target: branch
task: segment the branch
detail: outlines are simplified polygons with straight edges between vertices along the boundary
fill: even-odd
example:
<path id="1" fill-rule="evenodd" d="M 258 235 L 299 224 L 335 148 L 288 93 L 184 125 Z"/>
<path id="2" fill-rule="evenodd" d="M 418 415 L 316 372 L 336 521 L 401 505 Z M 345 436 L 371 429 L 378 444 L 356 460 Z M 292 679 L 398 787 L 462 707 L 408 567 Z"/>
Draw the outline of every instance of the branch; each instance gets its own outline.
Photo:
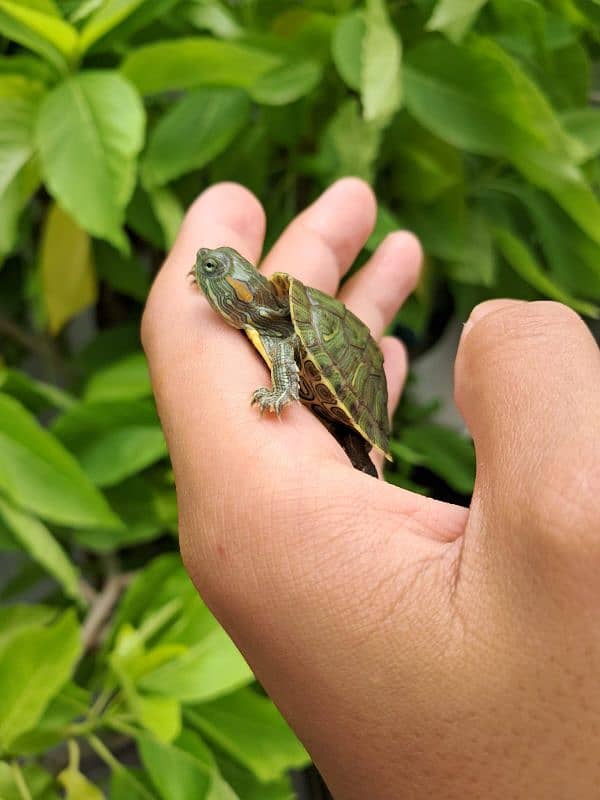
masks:
<path id="1" fill-rule="evenodd" d="M 99 641 L 106 623 L 123 590 L 129 585 L 135 573 L 117 573 L 115 565 L 112 561 L 108 563 L 107 578 L 103 588 L 91 598 L 91 603 L 89 611 L 82 628 L 82 633 L 84 648 L 86 652 L 95 647 Z"/>
<path id="2" fill-rule="evenodd" d="M 22 328 L 18 323 L 0 314 L 0 333 L 9 337 L 34 354 L 40 357 L 45 364 L 49 364 L 53 371 L 52 378 L 58 377 L 63 383 L 67 382 L 68 374 L 67 367 L 54 341 L 49 337 L 30 333 Z"/>
<path id="3" fill-rule="evenodd" d="M 15 322 L 1 315 L 0 316 L 0 331 L 14 340 L 30 351 L 46 357 L 48 356 L 49 349 L 46 341 L 42 338 L 31 334 L 24 330 Z"/>

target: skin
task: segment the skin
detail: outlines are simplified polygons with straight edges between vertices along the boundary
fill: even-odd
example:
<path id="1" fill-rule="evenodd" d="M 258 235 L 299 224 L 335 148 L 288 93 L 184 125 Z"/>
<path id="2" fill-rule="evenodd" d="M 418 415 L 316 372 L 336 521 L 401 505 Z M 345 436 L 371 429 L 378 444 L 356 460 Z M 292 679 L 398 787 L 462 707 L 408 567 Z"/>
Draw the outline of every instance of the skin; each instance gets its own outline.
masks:
<path id="1" fill-rule="evenodd" d="M 369 455 L 371 447 L 367 437 L 363 438 L 347 416 L 342 423 L 328 410 L 327 403 L 337 407 L 333 394 L 329 394 L 327 402 L 323 402 L 322 387 L 315 387 L 302 365 L 306 354 L 301 338 L 296 332 L 290 310 L 288 278 L 282 274 L 276 276 L 276 282 L 285 281 L 279 289 L 235 250 L 227 246 L 214 249 L 200 248 L 196 256 L 196 262 L 190 273 L 214 310 L 231 326 L 244 331 L 263 356 L 270 369 L 272 386 L 259 388 L 252 393 L 251 404 L 257 404 L 262 413 L 267 409 L 279 416 L 286 406 L 301 399 L 319 415 L 323 423 L 344 449 L 354 467 L 377 478 L 378 472 Z M 379 413 L 373 407 L 370 413 L 376 415 L 378 429 L 384 427 L 386 441 L 389 434 L 386 409 L 387 387 L 381 385 L 381 353 L 377 353 L 379 361 L 362 350 L 363 360 L 360 364 L 361 375 L 365 375 L 365 363 L 371 362 L 370 372 L 376 373 L 370 380 L 376 382 Z M 319 318 L 324 326 L 323 331 L 333 333 L 332 323 L 321 314 Z M 354 373 L 347 370 L 347 381 L 356 387 L 355 392 L 359 393 L 361 384 L 353 381 Z M 309 302 L 320 302 L 312 288 Z M 302 391 L 300 379 L 302 375 L 305 382 Z M 368 330 L 363 328 L 366 342 Z"/>
<path id="2" fill-rule="evenodd" d="M 463 331 L 455 366 L 455 397 L 476 444 L 477 478 L 471 508 L 465 509 L 424 498 L 353 471 L 341 449 L 311 414 L 297 403 L 286 410 L 286 424 L 256 415 L 247 402 L 248 391 L 264 377 L 264 366 L 184 279 L 198 247 L 232 246 L 255 264 L 259 259 L 266 220 L 257 200 L 239 185 L 221 184 L 208 189 L 191 208 L 176 243 L 152 289 L 143 322 L 143 339 L 177 481 L 182 555 L 192 579 L 313 756 L 336 798 L 358 800 L 507 798 L 588 800 L 600 796 L 600 503 L 600 356 L 586 327 L 576 314 L 558 303 L 495 300 L 475 308 Z M 264 274 L 284 270 L 332 295 L 375 224 L 375 201 L 368 187 L 355 178 L 337 182 L 291 224 L 261 264 Z M 401 231 L 388 237 L 359 272 L 337 294 L 368 325 L 384 351 L 391 407 L 396 404 L 407 369 L 402 345 L 382 335 L 385 326 L 416 283 L 421 255 L 415 237 Z"/>

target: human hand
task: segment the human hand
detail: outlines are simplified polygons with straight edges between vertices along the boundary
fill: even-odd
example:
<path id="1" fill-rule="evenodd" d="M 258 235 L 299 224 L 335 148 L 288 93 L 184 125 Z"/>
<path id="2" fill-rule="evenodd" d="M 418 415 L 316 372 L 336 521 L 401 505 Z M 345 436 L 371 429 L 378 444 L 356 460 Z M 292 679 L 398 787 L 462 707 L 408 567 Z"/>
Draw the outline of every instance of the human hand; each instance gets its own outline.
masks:
<path id="1" fill-rule="evenodd" d="M 266 368 L 249 343 L 220 319 L 186 278 L 198 247 L 232 246 L 255 264 L 259 259 L 265 226 L 263 210 L 247 189 L 224 183 L 207 190 L 190 209 L 177 241 L 153 287 L 144 317 L 143 334 L 157 400 L 176 476 L 182 554 L 193 581 L 312 755 L 337 799 L 384 800 L 430 798 L 597 798 L 600 794 L 600 578 L 600 454 L 600 355 L 582 320 L 562 304 L 492 301 L 476 308 L 463 332 L 456 364 L 456 398 L 477 446 L 477 478 L 472 504 L 468 510 L 412 494 L 354 470 L 342 450 L 312 414 L 302 406 L 287 407 L 281 422 L 250 407 L 250 392 L 264 382 Z M 347 178 L 334 186 L 290 225 L 263 263 L 265 272 L 286 271 L 332 294 L 369 234 L 375 218 L 375 201 L 366 185 Z M 420 252 L 414 237 L 399 232 L 386 239 L 365 267 L 338 294 L 367 324 L 377 339 L 417 280 Z M 393 339 L 382 338 L 392 408 L 397 402 L 407 368 L 402 346 Z"/>

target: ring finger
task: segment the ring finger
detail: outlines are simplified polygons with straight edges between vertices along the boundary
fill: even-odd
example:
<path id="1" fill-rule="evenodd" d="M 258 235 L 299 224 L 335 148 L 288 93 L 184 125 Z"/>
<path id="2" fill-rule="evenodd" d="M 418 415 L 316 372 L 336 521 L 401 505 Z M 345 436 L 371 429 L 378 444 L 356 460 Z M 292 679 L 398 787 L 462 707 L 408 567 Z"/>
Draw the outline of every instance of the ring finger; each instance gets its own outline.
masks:
<path id="1" fill-rule="evenodd" d="M 387 327 L 393 320 L 399 309 L 416 286 L 419 278 L 422 255 L 421 247 L 416 237 L 407 231 L 398 231 L 387 236 L 366 264 L 344 284 L 337 297 L 369 327 L 374 338 L 379 340 Z"/>

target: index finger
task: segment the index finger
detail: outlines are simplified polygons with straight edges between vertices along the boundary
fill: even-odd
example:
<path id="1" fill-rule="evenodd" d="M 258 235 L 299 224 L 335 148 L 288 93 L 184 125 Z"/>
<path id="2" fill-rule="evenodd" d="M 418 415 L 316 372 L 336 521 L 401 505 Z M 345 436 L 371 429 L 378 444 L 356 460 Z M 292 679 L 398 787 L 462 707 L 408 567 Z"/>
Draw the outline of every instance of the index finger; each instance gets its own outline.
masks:
<path id="1" fill-rule="evenodd" d="M 249 458 L 256 459 L 258 451 L 271 453 L 267 471 L 274 470 L 285 453 L 299 442 L 327 454 L 327 447 L 336 459 L 345 459 L 334 440 L 311 414 L 297 405 L 285 410 L 285 424 L 270 415 L 260 416 L 250 404 L 251 391 L 268 382 L 268 370 L 249 342 L 237 331 L 230 327 L 211 309 L 203 295 L 187 276 L 199 247 L 231 246 L 255 264 L 258 260 L 264 239 L 265 217 L 259 202 L 248 190 L 237 184 L 216 184 L 203 193 L 190 208 L 171 252 L 155 281 L 148 299 L 142 325 L 142 341 L 148 358 L 154 393 L 180 492 L 201 483 L 205 492 L 217 491 L 226 473 L 236 482 L 248 475 L 247 464 Z M 307 434 L 307 427 L 312 426 L 314 434 Z"/>
<path id="2" fill-rule="evenodd" d="M 148 359 L 155 397 L 176 473 L 184 460 L 188 462 L 201 443 L 200 437 L 209 438 L 217 422 L 213 407 L 220 404 L 223 420 L 227 420 L 227 406 L 249 407 L 248 396 L 250 389 L 260 381 L 262 367 L 251 348 L 245 346 L 239 333 L 226 325 L 209 306 L 202 294 L 187 276 L 199 247 L 232 246 L 255 264 L 259 259 L 264 239 L 265 215 L 261 205 L 251 192 L 236 183 L 222 183 L 210 187 L 191 206 L 180 229 L 177 240 L 153 284 L 142 320 L 142 341 Z M 223 370 L 223 364 L 235 365 L 235 369 Z"/>

